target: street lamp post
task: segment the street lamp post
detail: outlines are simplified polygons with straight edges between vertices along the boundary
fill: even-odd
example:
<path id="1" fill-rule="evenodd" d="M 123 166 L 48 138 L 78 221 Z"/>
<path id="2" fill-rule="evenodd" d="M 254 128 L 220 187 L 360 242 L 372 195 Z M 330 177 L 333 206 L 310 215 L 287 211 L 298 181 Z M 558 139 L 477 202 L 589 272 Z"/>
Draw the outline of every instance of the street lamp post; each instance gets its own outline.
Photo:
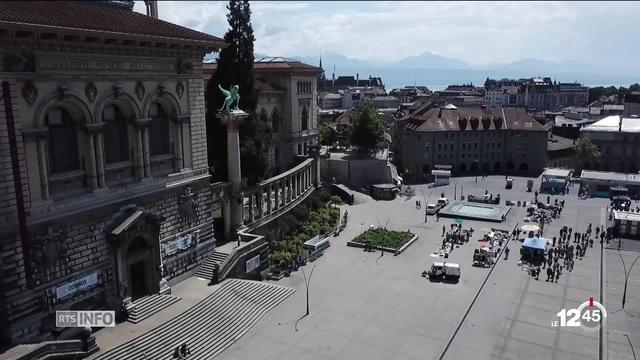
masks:
<path id="1" fill-rule="evenodd" d="M 309 286 L 312 275 L 316 267 L 316 265 L 314 265 L 310 273 L 310 275 L 307 279 L 304 269 L 304 267 L 301 267 L 303 275 L 305 281 L 306 291 L 306 312 L 305 316 L 308 316 L 310 312 L 309 307 Z"/>
<path id="2" fill-rule="evenodd" d="M 618 254 L 621 260 L 625 274 L 624 289 L 623 291 L 622 304 L 621 310 L 626 311 L 625 307 L 626 301 L 627 288 L 629 276 L 632 269 L 635 264 L 640 257 L 640 256 L 637 256 L 633 263 L 631 265 L 628 271 L 627 271 L 625 263 L 621 254 Z M 634 315 L 630 314 L 628 314 L 632 316 Z"/>

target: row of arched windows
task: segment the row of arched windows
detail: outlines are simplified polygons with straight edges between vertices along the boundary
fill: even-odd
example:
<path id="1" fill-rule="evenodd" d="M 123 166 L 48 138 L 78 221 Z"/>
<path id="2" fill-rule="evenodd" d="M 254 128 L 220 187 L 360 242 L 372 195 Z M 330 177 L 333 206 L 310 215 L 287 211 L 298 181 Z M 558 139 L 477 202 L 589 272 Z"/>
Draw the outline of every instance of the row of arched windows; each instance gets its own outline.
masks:
<path id="1" fill-rule="evenodd" d="M 45 124 L 48 128 L 48 141 L 47 145 L 49 173 L 55 174 L 84 169 L 79 155 L 88 153 L 83 148 L 84 141 L 80 141 L 81 129 L 78 119 L 74 120 L 68 111 L 62 107 L 54 107 L 46 112 Z M 136 138 L 132 121 L 135 119 L 129 119 L 117 105 L 106 105 L 101 114 L 103 124 L 103 160 L 105 164 L 128 162 L 133 160 L 133 144 Z M 170 115 L 161 103 L 151 103 L 148 115 L 151 119 L 149 131 L 149 151 L 151 156 L 171 154 Z"/>
<path id="2" fill-rule="evenodd" d="M 274 108 L 271 114 L 271 118 L 269 120 L 269 117 L 265 109 L 263 108 L 260 113 L 260 120 L 268 125 L 270 121 L 271 128 L 273 133 L 278 133 L 280 130 L 280 119 L 277 108 Z"/>

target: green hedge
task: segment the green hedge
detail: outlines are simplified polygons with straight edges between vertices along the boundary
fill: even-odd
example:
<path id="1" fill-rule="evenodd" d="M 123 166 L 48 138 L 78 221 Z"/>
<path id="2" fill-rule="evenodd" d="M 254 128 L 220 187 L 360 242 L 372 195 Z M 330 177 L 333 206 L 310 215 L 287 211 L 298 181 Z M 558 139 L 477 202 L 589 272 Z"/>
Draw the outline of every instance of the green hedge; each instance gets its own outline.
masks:
<path id="1" fill-rule="evenodd" d="M 382 247 L 394 249 L 398 249 L 408 242 L 415 235 L 409 232 L 404 232 L 389 230 L 382 228 L 376 228 L 368 230 L 356 237 L 353 241 L 359 243 L 366 244 L 368 243 L 375 247 Z"/>

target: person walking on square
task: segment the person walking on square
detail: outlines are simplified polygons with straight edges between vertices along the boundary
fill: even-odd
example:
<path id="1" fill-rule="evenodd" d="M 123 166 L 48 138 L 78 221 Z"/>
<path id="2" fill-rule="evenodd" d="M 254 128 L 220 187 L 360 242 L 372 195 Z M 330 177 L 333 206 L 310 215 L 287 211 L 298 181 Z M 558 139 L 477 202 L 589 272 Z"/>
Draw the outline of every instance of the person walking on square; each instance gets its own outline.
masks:
<path id="1" fill-rule="evenodd" d="M 505 250 L 505 255 L 504 260 L 508 260 L 509 253 L 510 251 L 509 247 L 506 247 Z"/>
<path id="2" fill-rule="evenodd" d="M 547 279 L 544 281 L 549 282 L 551 278 L 552 280 L 553 278 L 553 271 L 550 265 L 547 269 Z"/>
<path id="3" fill-rule="evenodd" d="M 552 242 L 552 247 L 555 247 L 556 245 L 556 237 L 553 237 Z"/>
<path id="4" fill-rule="evenodd" d="M 444 224 L 442 227 L 442 236 L 444 237 L 446 232 L 446 228 Z"/>
<path id="5" fill-rule="evenodd" d="M 561 274 L 561 269 L 559 266 L 558 268 L 555 275 L 555 282 L 557 283 Z"/>

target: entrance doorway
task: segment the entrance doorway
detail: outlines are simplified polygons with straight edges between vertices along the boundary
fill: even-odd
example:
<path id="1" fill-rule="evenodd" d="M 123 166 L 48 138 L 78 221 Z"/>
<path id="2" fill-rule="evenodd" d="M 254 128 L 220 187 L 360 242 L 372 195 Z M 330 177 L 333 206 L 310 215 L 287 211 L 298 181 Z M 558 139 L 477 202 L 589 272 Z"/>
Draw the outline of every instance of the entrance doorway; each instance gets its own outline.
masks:
<path id="1" fill-rule="evenodd" d="M 139 261 L 129 265 L 131 266 L 129 267 L 131 282 L 131 295 L 133 300 L 146 296 L 148 294 L 148 290 L 146 286 L 145 269 L 145 261 Z"/>
<path id="2" fill-rule="evenodd" d="M 151 288 L 151 273 L 150 264 L 151 250 L 146 244 L 145 240 L 141 237 L 137 237 L 129 245 L 127 252 L 129 276 L 130 295 L 133 300 L 143 297 L 152 293 Z"/>

